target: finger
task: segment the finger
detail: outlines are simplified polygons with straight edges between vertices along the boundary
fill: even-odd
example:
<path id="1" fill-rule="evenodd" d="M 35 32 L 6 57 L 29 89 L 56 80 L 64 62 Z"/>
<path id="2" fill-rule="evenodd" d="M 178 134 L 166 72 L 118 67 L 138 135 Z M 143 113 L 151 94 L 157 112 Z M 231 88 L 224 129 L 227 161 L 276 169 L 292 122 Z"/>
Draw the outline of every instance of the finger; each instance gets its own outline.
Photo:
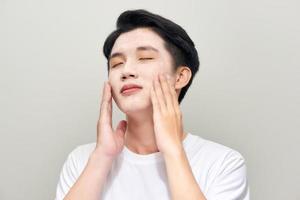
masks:
<path id="1" fill-rule="evenodd" d="M 105 124 L 110 124 L 108 125 L 112 126 L 112 103 L 111 88 L 108 82 L 105 82 L 104 85 L 102 96 L 100 111 L 99 119 L 99 123 L 104 125 Z"/>
<path id="2" fill-rule="evenodd" d="M 161 112 L 165 113 L 167 111 L 166 106 L 166 105 L 163 94 L 160 83 L 158 75 L 156 78 L 155 76 L 154 85 L 154 90 L 156 94 L 157 98 L 157 101 L 159 105 L 160 109 Z"/>
<path id="3" fill-rule="evenodd" d="M 160 111 L 160 109 L 158 101 L 157 96 L 154 89 L 154 81 L 153 81 L 150 91 L 151 100 L 153 108 L 153 112 L 156 113 Z"/>
<path id="4" fill-rule="evenodd" d="M 177 115 L 180 115 L 180 109 L 178 100 L 176 90 L 175 91 L 175 86 L 173 86 L 170 80 L 171 79 L 167 79 L 168 84 L 170 89 L 170 92 L 172 97 L 173 107 Z"/>
<path id="5" fill-rule="evenodd" d="M 125 134 L 127 127 L 127 121 L 125 120 L 121 120 L 118 124 L 116 130 L 116 134 L 123 138 Z"/>
<path id="6" fill-rule="evenodd" d="M 169 84 L 166 79 L 166 77 L 163 73 L 163 75 L 160 75 L 160 80 L 163 93 L 166 104 L 166 106 L 168 110 L 168 111 L 173 112 L 174 112 L 173 104 L 173 100 L 172 98 Z"/>

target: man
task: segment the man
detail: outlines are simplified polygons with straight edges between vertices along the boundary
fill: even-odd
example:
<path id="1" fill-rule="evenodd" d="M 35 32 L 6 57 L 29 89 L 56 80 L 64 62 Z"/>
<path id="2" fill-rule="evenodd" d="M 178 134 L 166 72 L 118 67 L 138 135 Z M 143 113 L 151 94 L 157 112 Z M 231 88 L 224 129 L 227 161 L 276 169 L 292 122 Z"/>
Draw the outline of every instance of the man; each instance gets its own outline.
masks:
<path id="1" fill-rule="evenodd" d="M 193 42 L 180 26 L 169 20 L 145 10 L 130 10 L 122 13 L 117 20 L 117 29 L 109 35 L 104 44 L 103 50 L 108 62 L 108 80 L 104 85 L 99 120 L 97 126 L 97 142 L 78 146 L 69 155 L 62 169 L 59 182 L 57 186 L 56 199 L 75 200 L 136 200 L 152 200 L 156 199 L 163 200 L 171 199 L 176 200 L 213 200 L 217 199 L 228 200 L 249 200 L 249 190 L 246 175 L 246 168 L 243 156 L 238 152 L 228 147 L 204 139 L 199 136 L 183 131 L 182 116 L 179 105 L 186 93 L 199 67 L 198 55 Z M 113 98 L 120 110 L 126 114 L 126 120 L 120 121 L 115 131 L 112 127 L 112 100 Z"/>

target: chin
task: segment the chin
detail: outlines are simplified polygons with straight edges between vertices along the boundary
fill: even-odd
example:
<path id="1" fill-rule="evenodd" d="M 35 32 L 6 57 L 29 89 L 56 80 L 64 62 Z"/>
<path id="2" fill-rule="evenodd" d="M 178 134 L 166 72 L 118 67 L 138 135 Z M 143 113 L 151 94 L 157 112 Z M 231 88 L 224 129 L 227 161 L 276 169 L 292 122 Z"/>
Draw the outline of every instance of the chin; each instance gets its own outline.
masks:
<path id="1" fill-rule="evenodd" d="M 129 99 L 129 98 L 127 99 L 118 99 L 120 100 L 116 102 L 116 104 L 121 111 L 125 114 L 130 115 L 135 114 L 138 112 L 142 112 L 147 111 L 148 113 L 150 108 L 151 110 L 151 104 L 150 99 L 146 100 L 148 99 L 135 98 Z"/>

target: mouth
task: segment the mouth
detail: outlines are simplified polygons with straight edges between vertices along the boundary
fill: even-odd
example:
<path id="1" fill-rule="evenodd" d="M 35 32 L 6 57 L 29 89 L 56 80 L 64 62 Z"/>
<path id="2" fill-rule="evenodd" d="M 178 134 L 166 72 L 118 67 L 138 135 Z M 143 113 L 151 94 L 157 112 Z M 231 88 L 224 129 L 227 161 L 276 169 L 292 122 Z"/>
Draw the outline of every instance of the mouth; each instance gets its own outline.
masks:
<path id="1" fill-rule="evenodd" d="M 129 88 L 122 91 L 121 93 L 123 96 L 127 96 L 138 93 L 141 89 L 142 91 L 142 88 L 136 87 L 132 87 L 134 88 Z"/>

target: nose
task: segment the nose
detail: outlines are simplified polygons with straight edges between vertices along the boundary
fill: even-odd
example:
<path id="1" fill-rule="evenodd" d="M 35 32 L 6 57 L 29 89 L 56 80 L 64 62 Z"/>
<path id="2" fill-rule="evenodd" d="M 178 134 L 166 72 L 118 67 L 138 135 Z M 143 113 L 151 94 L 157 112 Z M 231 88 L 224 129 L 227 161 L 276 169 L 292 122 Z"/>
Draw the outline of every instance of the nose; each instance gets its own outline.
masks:
<path id="1" fill-rule="evenodd" d="M 134 64 L 126 63 L 123 68 L 121 75 L 121 80 L 123 80 L 127 79 L 131 77 L 132 78 L 136 78 L 138 77 L 137 72 L 135 68 Z"/>

